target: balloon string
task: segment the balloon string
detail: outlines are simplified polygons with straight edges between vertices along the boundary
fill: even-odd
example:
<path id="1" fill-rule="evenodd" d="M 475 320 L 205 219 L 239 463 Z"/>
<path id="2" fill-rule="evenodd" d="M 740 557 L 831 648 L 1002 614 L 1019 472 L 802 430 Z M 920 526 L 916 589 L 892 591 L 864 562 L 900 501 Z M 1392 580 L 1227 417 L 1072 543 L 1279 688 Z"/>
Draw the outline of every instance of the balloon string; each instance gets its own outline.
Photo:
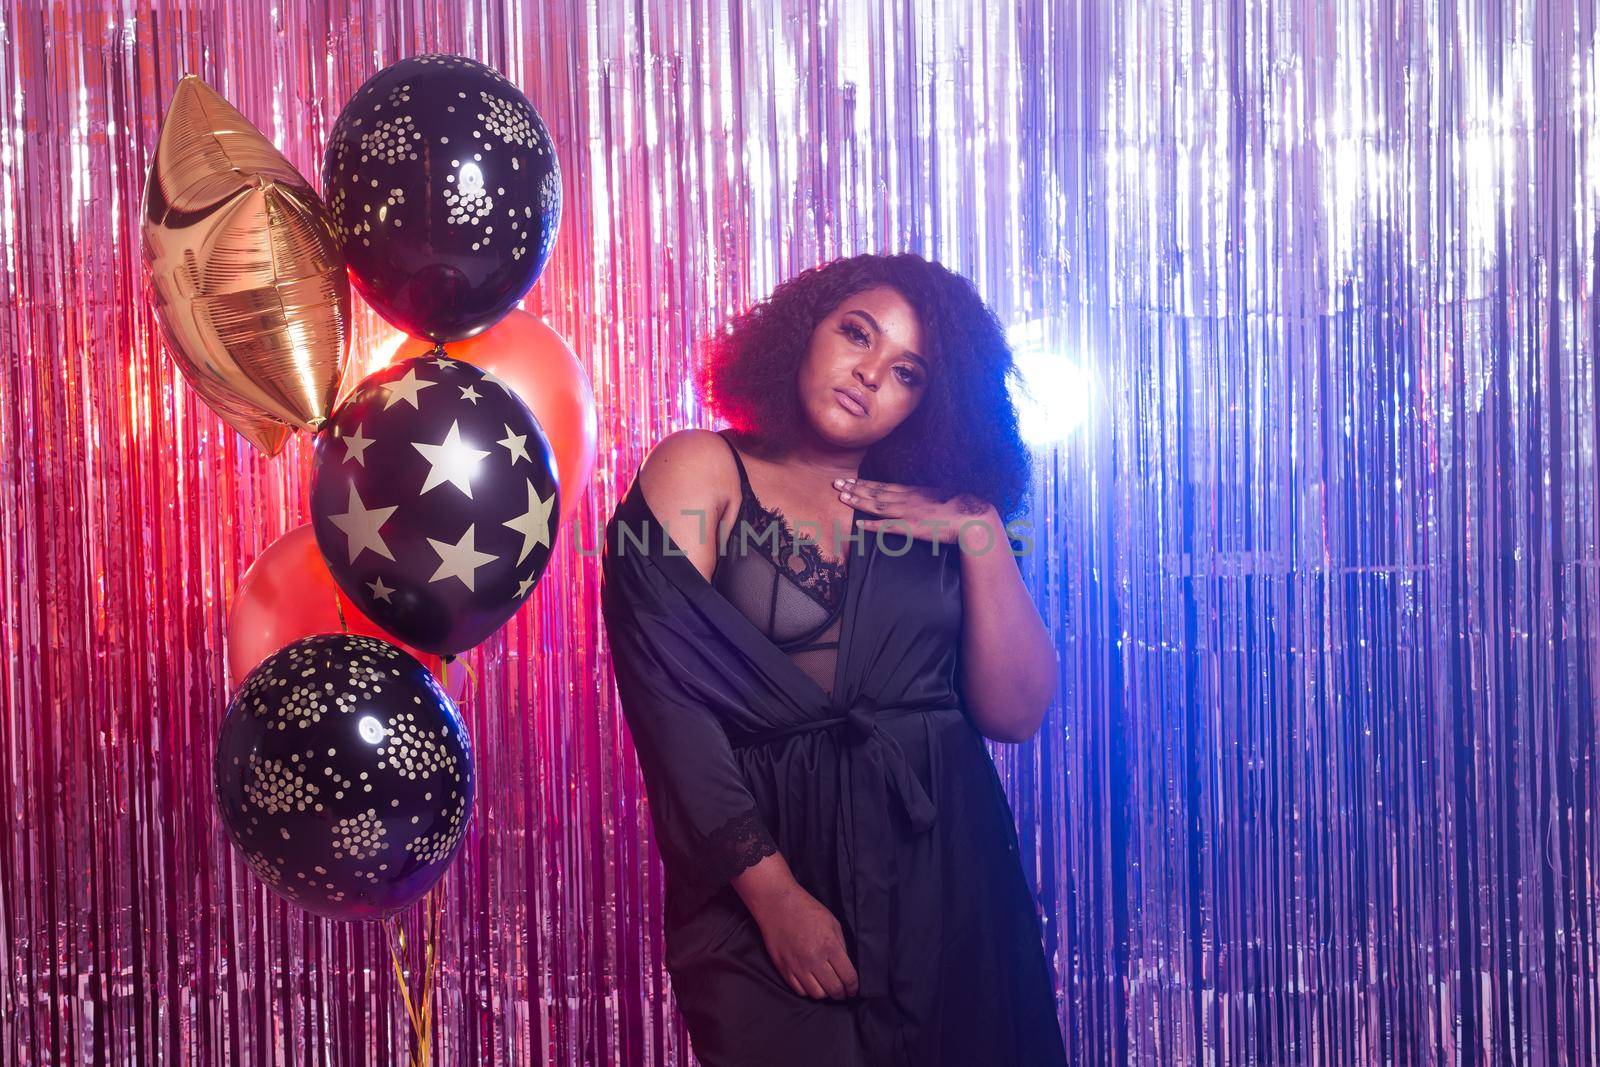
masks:
<path id="1" fill-rule="evenodd" d="M 449 674 L 451 664 L 458 661 L 458 657 L 454 655 L 442 656 L 440 678 L 442 686 L 448 693 L 449 685 Z M 474 668 L 469 660 L 461 659 L 459 661 L 462 668 L 467 672 L 469 679 L 469 685 L 476 687 L 478 683 L 478 677 Z"/>
<path id="2" fill-rule="evenodd" d="M 436 968 L 438 955 L 437 950 L 443 897 L 437 884 L 427 895 L 428 922 L 425 929 L 425 970 L 422 996 L 421 1017 L 423 1022 L 422 1037 L 422 1067 L 426 1067 L 431 1061 L 431 1042 L 433 1025 L 432 1010 Z"/>
<path id="3" fill-rule="evenodd" d="M 405 953 L 405 939 L 403 930 L 399 929 L 393 918 L 386 916 L 381 921 L 385 934 L 396 979 L 412 1030 L 412 1062 L 415 1067 L 428 1067 L 429 1059 L 424 1018 L 420 1016 L 413 1002 L 402 961 Z"/>
<path id="4" fill-rule="evenodd" d="M 347 636 L 350 632 L 342 607 L 342 602 L 336 589 L 333 594 L 336 610 L 342 630 Z"/>

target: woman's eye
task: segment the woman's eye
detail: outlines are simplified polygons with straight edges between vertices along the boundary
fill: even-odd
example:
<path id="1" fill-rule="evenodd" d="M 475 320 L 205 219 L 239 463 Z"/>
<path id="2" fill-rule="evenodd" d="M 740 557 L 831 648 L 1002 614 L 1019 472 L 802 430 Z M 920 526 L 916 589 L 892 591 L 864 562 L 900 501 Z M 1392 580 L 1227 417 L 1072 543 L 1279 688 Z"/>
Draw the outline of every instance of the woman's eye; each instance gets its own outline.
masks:
<path id="1" fill-rule="evenodd" d="M 905 384 L 909 386 L 917 384 L 918 380 L 917 374 L 905 366 L 899 366 L 895 368 L 896 374 L 900 376 L 900 380 Z"/>
<path id="2" fill-rule="evenodd" d="M 861 343 L 867 340 L 866 332 L 860 327 L 853 323 L 846 323 L 843 327 L 843 332 L 857 343 Z"/>

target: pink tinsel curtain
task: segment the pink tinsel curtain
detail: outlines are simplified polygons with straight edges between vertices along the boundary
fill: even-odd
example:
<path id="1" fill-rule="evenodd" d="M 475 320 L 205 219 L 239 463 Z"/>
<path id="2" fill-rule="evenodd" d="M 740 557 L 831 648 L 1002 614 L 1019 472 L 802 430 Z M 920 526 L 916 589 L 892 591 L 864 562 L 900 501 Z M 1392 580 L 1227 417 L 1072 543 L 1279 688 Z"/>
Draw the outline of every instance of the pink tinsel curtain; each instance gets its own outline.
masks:
<path id="1" fill-rule="evenodd" d="M 224 707 L 222 623 L 239 576 L 266 544 L 307 518 L 308 444 L 267 461 L 205 410 L 161 350 L 143 290 L 136 212 L 159 121 L 180 75 L 202 75 L 315 179 L 330 123 L 361 80 L 396 58 L 429 50 L 465 53 L 499 68 L 533 100 L 558 143 L 567 202 L 556 254 L 527 303 L 574 344 L 599 397 L 601 450 L 593 488 L 529 607 L 481 649 L 464 704 L 481 774 L 474 827 L 445 883 L 437 1049 L 440 1063 L 689 1063 L 661 962 L 659 870 L 598 616 L 598 531 L 650 445 L 672 429 L 706 423 L 687 386 L 694 342 L 792 272 L 851 251 L 917 250 L 969 275 L 1025 349 L 1043 413 L 1028 576 L 1061 645 L 1062 696 L 1034 743 L 993 747 L 1019 820 L 1074 1063 L 1595 1063 L 1600 1056 L 1600 805 L 1595 684 L 1600 659 L 1600 442 L 1594 294 L 1600 211 L 1600 49 L 1594 0 L 927 0 L 654 0 L 648 3 L 6 3 L 0 11 L 0 816 L 0 1062 L 345 1064 L 398 1061 L 408 1028 L 379 932 L 311 919 L 267 894 L 231 852 L 212 808 L 210 749 Z M 364 307 L 354 324 L 358 364 L 380 331 Z"/>

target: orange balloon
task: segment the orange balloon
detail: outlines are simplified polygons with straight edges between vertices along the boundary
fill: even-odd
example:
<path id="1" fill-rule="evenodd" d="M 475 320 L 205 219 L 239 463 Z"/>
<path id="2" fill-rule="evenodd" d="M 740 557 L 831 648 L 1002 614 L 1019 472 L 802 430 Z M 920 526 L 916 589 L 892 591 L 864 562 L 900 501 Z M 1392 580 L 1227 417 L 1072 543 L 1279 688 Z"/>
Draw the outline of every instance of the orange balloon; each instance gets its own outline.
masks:
<path id="1" fill-rule="evenodd" d="M 383 639 L 413 655 L 438 677 L 443 671 L 440 657 L 409 647 L 384 631 L 339 590 L 320 553 L 311 524 L 295 528 L 268 546 L 247 570 L 235 594 L 227 622 L 227 653 L 228 687 L 230 694 L 260 662 L 290 643 L 315 634 L 349 632 Z"/>
<path id="2" fill-rule="evenodd" d="M 560 522 L 563 527 L 570 521 L 592 476 L 597 450 L 597 419 L 592 386 L 582 366 L 563 338 L 536 316 L 515 308 L 495 325 L 470 338 L 444 344 L 448 357 L 462 360 L 500 378 L 528 405 L 553 448 L 560 493 Z M 433 349 L 433 342 L 408 336 L 392 357 L 391 362 L 425 354 Z"/>

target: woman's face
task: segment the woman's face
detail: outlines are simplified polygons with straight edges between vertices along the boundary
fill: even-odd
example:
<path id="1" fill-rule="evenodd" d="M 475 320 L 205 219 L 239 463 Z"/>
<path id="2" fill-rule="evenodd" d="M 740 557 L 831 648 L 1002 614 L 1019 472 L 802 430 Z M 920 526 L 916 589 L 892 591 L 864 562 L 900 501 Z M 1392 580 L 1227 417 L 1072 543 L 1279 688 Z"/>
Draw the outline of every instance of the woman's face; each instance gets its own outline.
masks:
<path id="1" fill-rule="evenodd" d="M 920 324 L 913 308 L 896 288 L 880 285 L 845 298 L 816 325 L 797 382 L 799 401 L 813 430 L 821 439 L 840 447 L 866 447 L 882 439 L 914 411 L 925 395 L 930 371 Z"/>

